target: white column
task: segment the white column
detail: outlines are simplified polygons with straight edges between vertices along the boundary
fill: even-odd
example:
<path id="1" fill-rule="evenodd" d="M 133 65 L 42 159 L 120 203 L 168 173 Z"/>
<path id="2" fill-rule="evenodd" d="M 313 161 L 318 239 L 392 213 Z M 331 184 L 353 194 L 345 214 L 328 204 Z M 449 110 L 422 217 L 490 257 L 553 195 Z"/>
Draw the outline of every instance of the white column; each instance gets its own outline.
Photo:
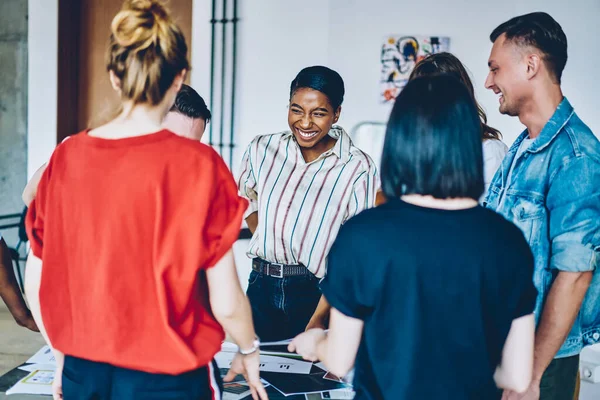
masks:
<path id="1" fill-rule="evenodd" d="M 27 163 L 28 177 L 31 177 L 35 170 L 48 160 L 56 144 L 57 132 L 57 86 L 58 24 L 58 0 L 28 0 L 29 11 L 28 24 L 28 128 L 28 159 Z"/>

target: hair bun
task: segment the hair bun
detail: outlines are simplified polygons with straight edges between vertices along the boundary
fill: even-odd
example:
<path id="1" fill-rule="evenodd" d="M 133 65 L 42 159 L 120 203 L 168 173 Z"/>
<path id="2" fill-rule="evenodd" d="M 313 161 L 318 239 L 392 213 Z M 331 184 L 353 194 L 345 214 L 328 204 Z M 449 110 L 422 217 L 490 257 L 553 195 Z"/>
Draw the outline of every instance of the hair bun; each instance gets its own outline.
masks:
<path id="1" fill-rule="evenodd" d="M 166 14 L 164 6 L 162 2 L 158 0 L 126 0 L 123 5 L 122 10 L 126 10 L 142 12 L 156 12 L 159 14 Z"/>
<path id="2" fill-rule="evenodd" d="M 158 45 L 161 38 L 166 32 L 171 21 L 170 16 L 160 0 L 126 0 L 122 9 L 115 17 L 112 22 L 111 27 L 112 34 L 116 42 L 121 46 L 134 51 L 141 51 L 153 45 Z"/>

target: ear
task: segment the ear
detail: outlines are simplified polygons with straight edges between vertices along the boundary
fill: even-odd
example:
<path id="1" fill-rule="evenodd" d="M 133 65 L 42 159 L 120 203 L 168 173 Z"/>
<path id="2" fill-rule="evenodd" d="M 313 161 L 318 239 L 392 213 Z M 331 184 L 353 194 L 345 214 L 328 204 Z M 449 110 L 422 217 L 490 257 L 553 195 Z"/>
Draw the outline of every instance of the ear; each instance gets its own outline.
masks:
<path id="1" fill-rule="evenodd" d="M 184 83 L 187 72 L 186 68 L 181 71 L 176 75 L 173 82 L 173 86 L 174 86 L 177 92 L 181 89 L 182 84 Z"/>
<path id="2" fill-rule="evenodd" d="M 113 70 L 109 70 L 109 77 L 111 84 L 112 88 L 116 91 L 120 93 L 121 91 L 121 80 L 118 78 Z"/>
<path id="3" fill-rule="evenodd" d="M 341 112 L 342 109 L 340 105 L 335 112 L 334 114 L 334 118 L 333 122 L 336 123 L 338 122 Z"/>
<path id="4" fill-rule="evenodd" d="M 542 62 L 543 62 L 539 54 L 533 53 L 526 56 L 527 76 L 527 78 L 530 79 L 534 78 L 539 72 L 542 66 Z"/>

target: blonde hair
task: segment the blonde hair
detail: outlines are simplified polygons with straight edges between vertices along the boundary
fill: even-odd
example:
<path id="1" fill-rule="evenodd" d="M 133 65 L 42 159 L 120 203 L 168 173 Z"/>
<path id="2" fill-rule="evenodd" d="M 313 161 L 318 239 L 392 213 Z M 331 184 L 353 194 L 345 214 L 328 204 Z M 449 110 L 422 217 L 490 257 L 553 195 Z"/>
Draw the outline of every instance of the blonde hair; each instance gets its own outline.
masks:
<path id="1" fill-rule="evenodd" d="M 145 103 L 156 105 L 162 101 L 166 92 L 172 84 L 177 74 L 190 68 L 187 58 L 187 46 L 183 35 L 181 31 L 171 18 L 169 13 L 159 0 L 126 0 L 121 10 L 114 18 L 111 25 L 111 32 L 109 44 L 106 55 L 106 66 L 108 71 L 112 71 L 120 81 L 121 97 L 126 100 L 132 100 L 134 104 Z"/>

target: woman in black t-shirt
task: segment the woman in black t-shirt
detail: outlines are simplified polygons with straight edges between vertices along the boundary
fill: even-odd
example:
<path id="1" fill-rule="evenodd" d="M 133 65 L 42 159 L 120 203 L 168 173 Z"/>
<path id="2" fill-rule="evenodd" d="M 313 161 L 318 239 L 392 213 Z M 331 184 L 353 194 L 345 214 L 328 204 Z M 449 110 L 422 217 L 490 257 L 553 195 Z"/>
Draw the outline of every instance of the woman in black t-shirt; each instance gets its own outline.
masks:
<path id="1" fill-rule="evenodd" d="M 474 102 L 464 85 L 450 75 L 416 78 L 408 84 L 397 99 L 388 124 L 382 160 L 382 185 L 388 201 L 385 205 L 361 213 L 343 226 L 328 256 L 328 273 L 322 284 L 322 291 L 332 307 L 329 333 L 316 329 L 307 331 L 294 339 L 289 348 L 309 360 L 321 360 L 335 375 L 342 376 L 355 366 L 354 387 L 357 399 L 501 399 L 500 388 L 521 392 L 527 389 L 531 378 L 533 359 L 535 289 L 532 282 L 533 258 L 526 241 L 518 228 L 497 214 L 477 205 L 484 188 L 480 123 Z"/>

